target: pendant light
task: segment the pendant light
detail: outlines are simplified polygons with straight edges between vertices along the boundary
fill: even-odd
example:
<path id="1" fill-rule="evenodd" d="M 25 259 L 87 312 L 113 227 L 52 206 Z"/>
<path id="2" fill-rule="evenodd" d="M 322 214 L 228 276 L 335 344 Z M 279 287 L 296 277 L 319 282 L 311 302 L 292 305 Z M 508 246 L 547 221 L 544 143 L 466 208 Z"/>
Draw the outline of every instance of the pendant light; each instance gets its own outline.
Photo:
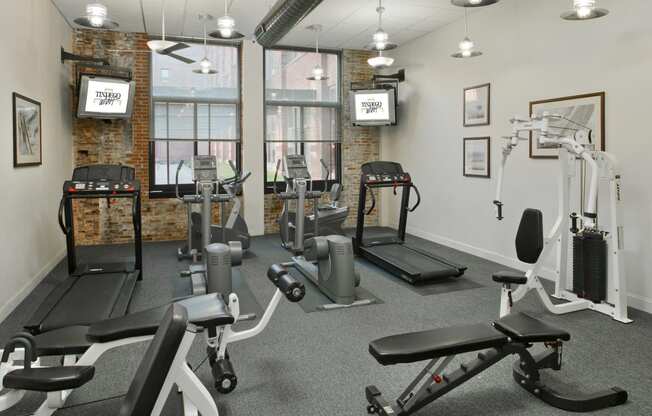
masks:
<path id="1" fill-rule="evenodd" d="M 200 67 L 192 70 L 194 73 L 207 75 L 208 74 L 215 74 L 218 72 L 212 68 L 212 62 L 208 58 L 207 37 L 206 22 L 214 19 L 212 15 L 206 14 L 199 14 L 199 20 L 203 22 L 204 46 L 204 55 L 203 59 L 199 63 Z"/>
<path id="2" fill-rule="evenodd" d="M 607 15 L 610 12 L 606 9 L 596 8 L 596 0 L 573 0 L 573 10 L 568 11 L 562 14 L 561 18 L 565 20 L 577 21 L 578 20 L 587 20 L 599 18 Z"/>
<path id="3" fill-rule="evenodd" d="M 381 69 L 390 67 L 394 63 L 394 59 L 383 55 L 383 51 L 379 49 L 377 56 L 371 58 L 366 62 L 375 69 Z"/>
<path id="4" fill-rule="evenodd" d="M 224 0 L 224 15 L 217 19 L 217 30 L 213 31 L 208 35 L 216 39 L 233 40 L 245 38 L 243 34 L 235 30 L 236 24 L 234 18 L 228 15 L 228 2 L 231 0 Z"/>
<path id="5" fill-rule="evenodd" d="M 395 49 L 397 45 L 389 42 L 389 34 L 382 29 L 382 15 L 386 9 L 382 5 L 382 0 L 379 0 L 378 5 L 376 9 L 378 16 L 378 28 L 373 35 L 373 39 L 372 43 L 367 46 L 367 49 L 381 51 Z"/>
<path id="6" fill-rule="evenodd" d="M 177 43 L 170 41 L 166 40 L 165 21 L 165 0 L 162 3 L 162 11 L 161 9 L 162 17 L 162 38 L 159 40 L 151 40 L 147 42 L 147 45 L 152 51 L 159 52 L 163 51 L 173 46 Z"/>
<path id="7" fill-rule="evenodd" d="M 328 78 L 325 74 L 324 70 L 318 62 L 312 70 L 311 76 L 307 77 L 307 80 L 316 81 L 324 81 L 328 79 Z M 316 54 L 319 54 L 319 35 L 323 28 L 321 24 L 315 24 L 307 27 L 307 29 L 313 31 L 316 37 Z M 320 59 L 319 55 L 317 59 Z"/>
<path id="8" fill-rule="evenodd" d="M 452 57 L 457 58 L 469 58 L 476 57 L 482 55 L 482 52 L 475 50 L 475 43 L 470 39 L 469 35 L 468 14 L 465 7 L 464 17 L 465 21 L 465 38 L 458 44 L 459 51 L 451 55 Z"/>
<path id="9" fill-rule="evenodd" d="M 500 0 L 451 0 L 451 3 L 456 6 L 463 7 L 481 7 L 491 5 L 496 3 Z"/>
<path id="10" fill-rule="evenodd" d="M 91 3 L 86 5 L 86 14 L 85 16 L 74 19 L 75 23 L 81 26 L 93 29 L 114 29 L 118 27 L 118 23 L 108 18 L 108 11 L 107 7 L 99 3 Z"/>

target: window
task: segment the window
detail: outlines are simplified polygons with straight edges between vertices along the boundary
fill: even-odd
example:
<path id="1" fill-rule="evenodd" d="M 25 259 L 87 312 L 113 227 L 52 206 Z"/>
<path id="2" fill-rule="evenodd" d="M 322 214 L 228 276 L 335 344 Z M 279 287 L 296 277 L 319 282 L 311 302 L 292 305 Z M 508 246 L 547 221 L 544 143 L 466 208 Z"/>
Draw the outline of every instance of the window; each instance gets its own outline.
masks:
<path id="1" fill-rule="evenodd" d="M 323 186 L 326 174 L 319 160 L 323 159 L 330 171 L 329 178 L 331 182 L 340 181 L 340 111 L 341 107 L 340 80 L 340 55 L 334 52 L 318 53 L 297 49 L 266 49 L 265 54 L 265 150 L 266 192 L 271 190 L 278 160 L 289 154 L 304 154 L 312 177 L 316 186 Z M 324 81 L 311 81 L 307 79 L 316 63 L 321 65 L 328 79 Z"/>
<path id="2" fill-rule="evenodd" d="M 216 155 L 224 177 L 232 173 L 227 161 L 233 161 L 239 168 L 240 162 L 240 105 L 239 50 L 237 46 L 208 44 L 208 56 L 218 73 L 209 75 L 197 74 L 192 71 L 198 64 L 186 64 L 168 56 L 152 54 L 151 74 L 150 183 L 150 196 L 174 197 L 177 169 L 183 160 L 178 179 L 181 192 L 194 192 L 190 167 L 190 161 L 194 155 Z M 189 43 L 190 47 L 176 52 L 199 62 L 204 56 L 203 45 Z"/>

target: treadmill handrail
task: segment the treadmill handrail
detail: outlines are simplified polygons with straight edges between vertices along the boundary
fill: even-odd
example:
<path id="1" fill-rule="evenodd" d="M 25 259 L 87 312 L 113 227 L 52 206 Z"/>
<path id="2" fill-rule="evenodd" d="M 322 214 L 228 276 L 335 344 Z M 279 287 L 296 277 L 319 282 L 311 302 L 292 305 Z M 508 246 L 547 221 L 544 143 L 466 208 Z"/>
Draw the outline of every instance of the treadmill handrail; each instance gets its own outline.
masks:
<path id="1" fill-rule="evenodd" d="M 412 183 L 411 184 L 411 189 L 412 187 L 415 191 L 417 196 L 417 201 L 413 207 L 409 208 L 407 208 L 408 210 L 408 212 L 414 212 L 421 202 L 421 196 L 419 191 L 417 187 Z"/>
<path id="2" fill-rule="evenodd" d="M 371 197 L 371 206 L 365 213 L 365 215 L 370 215 L 373 211 L 375 209 L 376 203 L 376 198 L 372 188 L 371 188 L 367 186 L 367 188 Z"/>
<path id="3" fill-rule="evenodd" d="M 64 194 L 61 199 L 59 207 L 58 216 L 58 222 L 61 229 L 64 234 L 67 234 L 68 231 L 63 217 L 64 210 L 66 199 Z"/>

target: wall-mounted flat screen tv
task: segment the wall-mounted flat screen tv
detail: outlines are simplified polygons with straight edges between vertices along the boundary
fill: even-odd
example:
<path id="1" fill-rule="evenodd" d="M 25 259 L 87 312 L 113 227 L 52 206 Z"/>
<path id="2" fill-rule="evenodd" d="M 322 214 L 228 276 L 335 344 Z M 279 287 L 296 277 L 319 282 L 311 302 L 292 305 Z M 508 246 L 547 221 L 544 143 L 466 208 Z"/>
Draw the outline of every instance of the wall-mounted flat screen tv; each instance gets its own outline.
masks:
<path id="1" fill-rule="evenodd" d="M 353 113 L 351 117 L 354 126 L 377 126 L 396 125 L 396 90 L 390 86 L 390 88 L 359 90 L 353 90 L 350 95 L 351 107 Z"/>
<path id="2" fill-rule="evenodd" d="M 129 81 L 125 79 L 87 75 L 81 75 L 79 83 L 79 100 L 77 116 L 80 118 L 89 118 L 112 119 L 130 118 L 132 114 L 135 91 L 135 81 Z"/>

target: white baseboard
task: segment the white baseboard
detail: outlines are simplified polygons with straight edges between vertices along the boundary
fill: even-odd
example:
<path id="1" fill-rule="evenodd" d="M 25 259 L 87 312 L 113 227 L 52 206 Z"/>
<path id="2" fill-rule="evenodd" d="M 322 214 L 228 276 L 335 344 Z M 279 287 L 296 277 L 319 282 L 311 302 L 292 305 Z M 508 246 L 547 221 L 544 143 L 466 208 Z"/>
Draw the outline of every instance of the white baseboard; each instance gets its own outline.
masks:
<path id="1" fill-rule="evenodd" d="M 39 270 L 36 275 L 31 278 L 19 291 L 0 308 L 0 321 L 4 321 L 7 317 L 35 288 L 54 268 L 65 256 L 66 252 L 64 248 L 59 252 Z"/>
<path id="2" fill-rule="evenodd" d="M 519 270 L 525 271 L 526 267 L 523 263 L 516 259 L 492 251 L 477 247 L 441 236 L 429 233 L 417 228 L 411 227 L 407 227 L 407 232 L 412 235 L 468 253 L 505 266 Z M 652 313 L 652 299 L 628 293 L 628 306 L 648 313 Z M 544 268 L 541 273 L 541 277 L 547 280 L 554 281 L 554 271 L 548 268 Z"/>

